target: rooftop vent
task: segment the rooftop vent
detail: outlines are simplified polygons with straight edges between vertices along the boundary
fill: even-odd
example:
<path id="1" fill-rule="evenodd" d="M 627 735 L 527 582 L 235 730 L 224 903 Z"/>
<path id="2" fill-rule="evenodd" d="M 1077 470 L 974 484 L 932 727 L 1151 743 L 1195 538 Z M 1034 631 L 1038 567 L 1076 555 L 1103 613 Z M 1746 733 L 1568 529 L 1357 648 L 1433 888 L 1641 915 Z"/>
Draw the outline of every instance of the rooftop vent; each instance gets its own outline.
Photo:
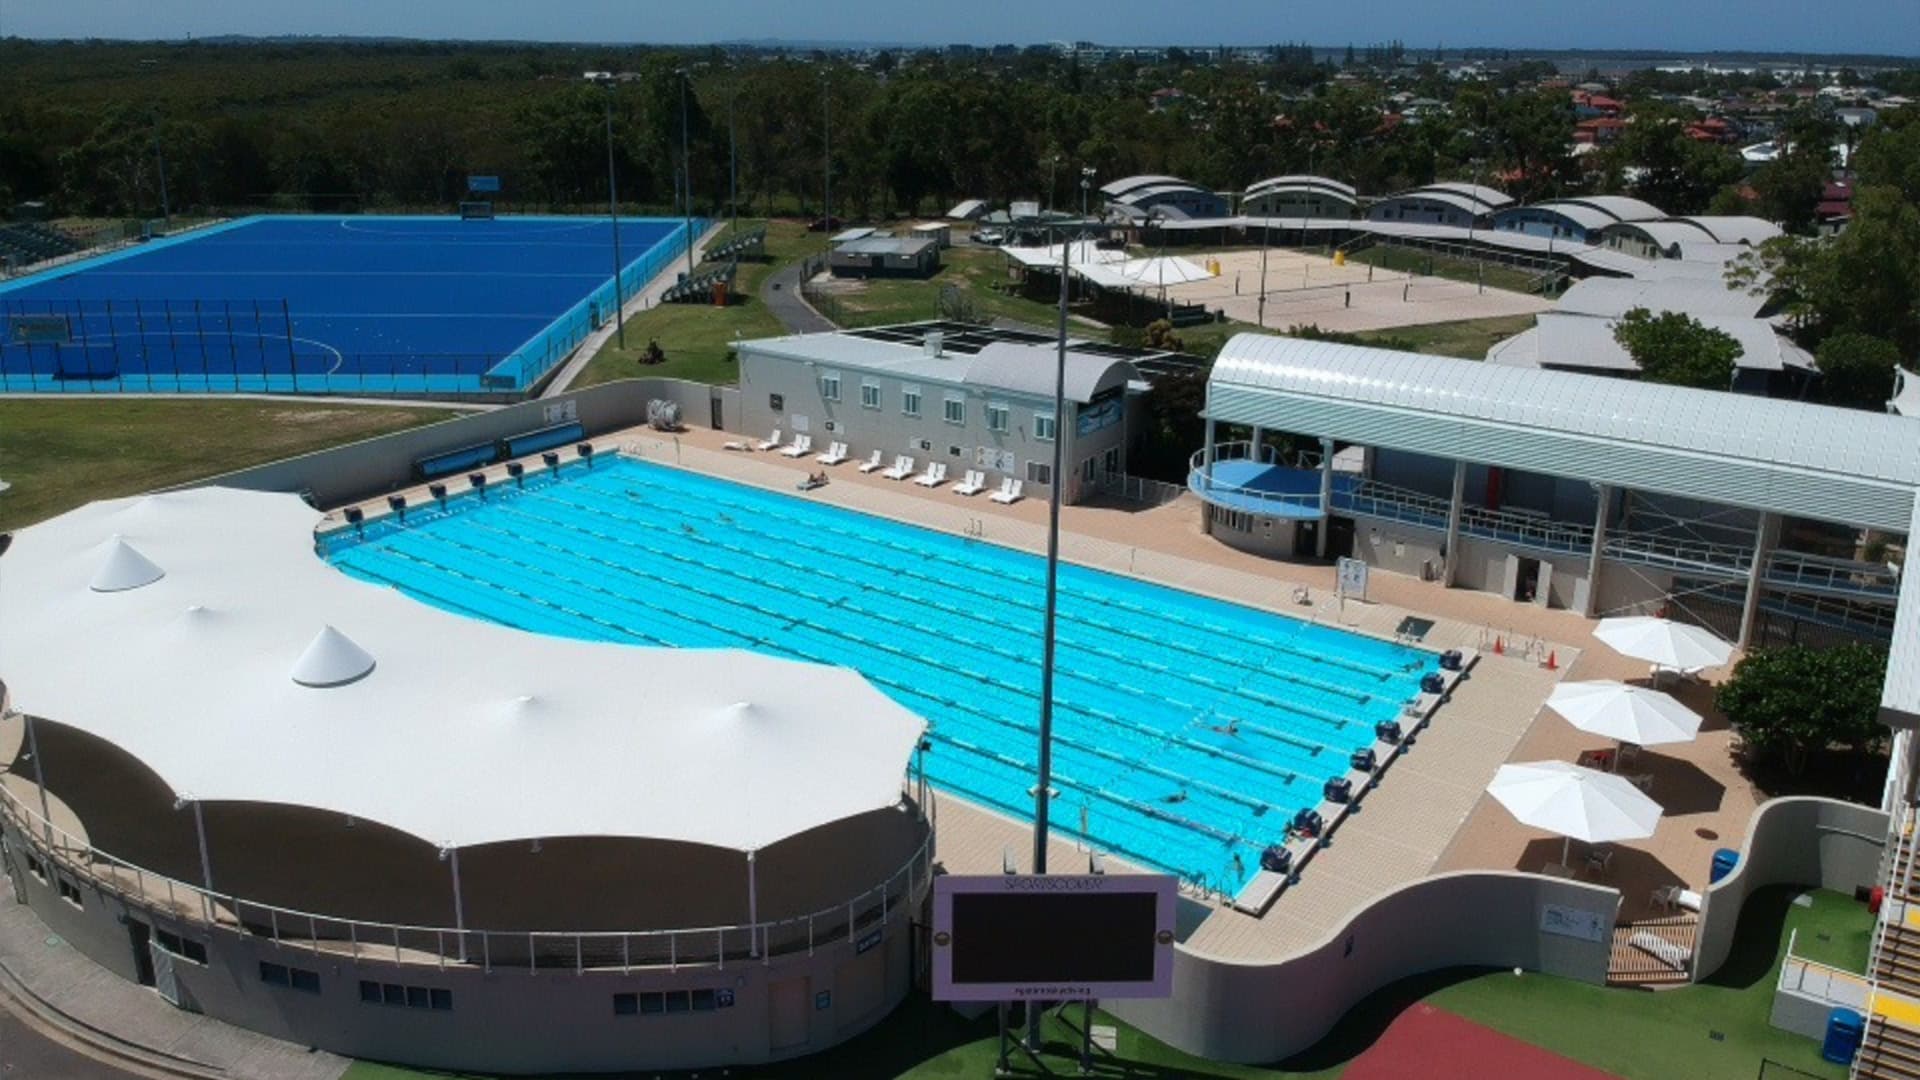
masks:
<path id="1" fill-rule="evenodd" d="M 923 336 L 923 353 L 928 358 L 937 359 L 943 357 L 944 339 L 944 332 L 937 330 L 930 330 Z"/>
<path id="2" fill-rule="evenodd" d="M 375 665 L 374 657 L 349 638 L 328 624 L 317 634 L 293 667 L 290 678 L 300 685 L 315 688 L 336 687 L 356 681 L 371 672 Z"/>
<path id="3" fill-rule="evenodd" d="M 96 592 L 118 592 L 134 589 L 153 583 L 164 576 L 163 570 L 117 535 L 112 542 L 112 547 L 105 561 L 90 582 L 90 588 Z"/>

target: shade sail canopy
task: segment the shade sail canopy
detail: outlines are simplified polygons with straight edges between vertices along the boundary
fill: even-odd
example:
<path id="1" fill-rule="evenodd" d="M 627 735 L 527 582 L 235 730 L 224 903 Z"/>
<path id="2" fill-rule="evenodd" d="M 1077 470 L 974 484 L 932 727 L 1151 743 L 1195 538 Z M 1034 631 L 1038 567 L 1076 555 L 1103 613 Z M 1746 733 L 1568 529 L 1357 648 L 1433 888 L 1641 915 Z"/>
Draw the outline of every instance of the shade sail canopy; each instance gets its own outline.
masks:
<path id="1" fill-rule="evenodd" d="M 1727 664 L 1731 657 L 1732 645 L 1705 629 L 1656 617 L 1634 616 L 1602 619 L 1594 630 L 1594 637 L 1623 655 L 1677 670 L 1693 670 Z"/>
<path id="2" fill-rule="evenodd" d="M 107 553 L 89 584 L 92 590 L 98 592 L 117 592 L 141 587 L 164 577 L 164 571 L 122 538 L 116 536 L 109 541 Z"/>
<path id="3" fill-rule="evenodd" d="M 1545 704 L 1582 731 L 1642 746 L 1689 742 L 1696 737 L 1703 718 L 1666 693 L 1615 681 L 1562 682 L 1549 696 Z"/>
<path id="4" fill-rule="evenodd" d="M 338 572 L 314 554 L 313 531 L 321 517 L 294 495 L 203 488 L 90 505 L 21 531 L 0 560 L 0 671 L 14 708 L 107 740 L 142 761 L 177 793 L 204 801 L 255 801 L 302 806 L 382 823 L 446 848 L 562 835 L 657 838 L 753 851 L 802 831 L 898 803 L 908 758 L 925 724 L 851 670 L 787 661 L 741 650 L 668 650 L 533 634 L 454 614 Z M 101 593 L 89 586 L 118 537 L 167 572 L 142 587 Z"/>
<path id="5" fill-rule="evenodd" d="M 1487 791 L 1523 824 L 1584 842 L 1607 842 L 1651 837 L 1663 812 L 1660 806 L 1623 777 L 1557 761 L 1502 765 Z"/>

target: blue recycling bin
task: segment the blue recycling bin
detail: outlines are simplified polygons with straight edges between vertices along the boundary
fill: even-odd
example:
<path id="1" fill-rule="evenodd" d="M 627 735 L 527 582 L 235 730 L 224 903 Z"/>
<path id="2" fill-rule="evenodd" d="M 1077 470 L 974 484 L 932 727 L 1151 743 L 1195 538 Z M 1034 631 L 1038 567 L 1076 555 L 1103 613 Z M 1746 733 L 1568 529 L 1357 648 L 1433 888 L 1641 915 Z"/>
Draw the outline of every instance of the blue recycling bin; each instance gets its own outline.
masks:
<path id="1" fill-rule="evenodd" d="M 1834 1008 L 1830 1014 L 1822 1050 L 1822 1058 L 1829 1062 L 1844 1065 L 1850 1064 L 1857 1053 L 1864 1036 L 1864 1019 L 1859 1012 L 1846 1008 Z"/>
<path id="2" fill-rule="evenodd" d="M 1716 849 L 1712 859 L 1709 883 L 1716 883 L 1731 873 L 1738 863 L 1740 854 L 1736 850 L 1727 848 Z"/>

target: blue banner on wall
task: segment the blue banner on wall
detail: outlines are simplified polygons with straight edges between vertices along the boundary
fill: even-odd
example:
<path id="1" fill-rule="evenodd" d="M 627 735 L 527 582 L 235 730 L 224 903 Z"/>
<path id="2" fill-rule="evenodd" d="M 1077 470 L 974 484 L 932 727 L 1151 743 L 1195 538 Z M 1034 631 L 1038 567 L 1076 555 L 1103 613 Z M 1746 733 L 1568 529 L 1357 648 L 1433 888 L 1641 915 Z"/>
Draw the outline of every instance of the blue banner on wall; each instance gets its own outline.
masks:
<path id="1" fill-rule="evenodd" d="M 501 189 L 501 181 L 497 175 L 470 175 L 468 179 L 468 187 L 470 192 L 481 193 L 498 193 Z"/>

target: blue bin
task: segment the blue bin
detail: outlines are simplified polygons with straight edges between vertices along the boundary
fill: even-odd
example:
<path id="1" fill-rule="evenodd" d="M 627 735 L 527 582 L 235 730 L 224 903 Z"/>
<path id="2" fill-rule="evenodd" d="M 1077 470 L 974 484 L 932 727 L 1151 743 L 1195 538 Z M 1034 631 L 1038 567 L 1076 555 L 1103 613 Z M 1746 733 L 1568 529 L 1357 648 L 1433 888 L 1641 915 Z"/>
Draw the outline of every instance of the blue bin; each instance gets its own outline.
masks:
<path id="1" fill-rule="evenodd" d="M 1716 850 L 1712 858 L 1709 883 L 1716 883 L 1731 873 L 1738 863 L 1740 854 L 1735 849 L 1722 848 Z"/>
<path id="2" fill-rule="evenodd" d="M 1822 1049 L 1822 1056 L 1825 1061 L 1843 1065 L 1849 1065 L 1857 1053 L 1864 1036 L 1864 1019 L 1860 1013 L 1848 1008 L 1835 1008 L 1830 1014 Z"/>

